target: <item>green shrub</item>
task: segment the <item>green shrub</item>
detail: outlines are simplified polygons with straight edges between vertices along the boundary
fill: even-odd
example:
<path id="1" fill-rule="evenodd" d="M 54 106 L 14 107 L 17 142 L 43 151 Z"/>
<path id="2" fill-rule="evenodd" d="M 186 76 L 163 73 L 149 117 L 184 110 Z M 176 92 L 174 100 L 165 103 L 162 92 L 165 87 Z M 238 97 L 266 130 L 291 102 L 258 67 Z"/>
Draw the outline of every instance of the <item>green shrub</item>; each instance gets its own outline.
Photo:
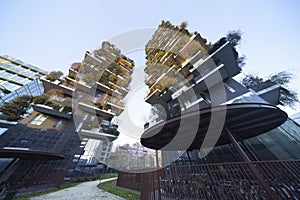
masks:
<path id="1" fill-rule="evenodd" d="M 33 103 L 36 104 L 43 104 L 47 101 L 49 97 L 43 94 L 38 96 L 37 96 L 33 98 Z"/>

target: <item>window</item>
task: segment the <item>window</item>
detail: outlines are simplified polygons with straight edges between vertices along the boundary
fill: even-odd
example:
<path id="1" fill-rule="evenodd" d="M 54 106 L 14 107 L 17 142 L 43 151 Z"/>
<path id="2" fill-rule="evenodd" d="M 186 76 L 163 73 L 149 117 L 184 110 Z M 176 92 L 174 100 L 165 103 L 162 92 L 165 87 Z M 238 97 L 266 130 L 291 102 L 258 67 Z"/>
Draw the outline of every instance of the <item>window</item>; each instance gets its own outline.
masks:
<path id="1" fill-rule="evenodd" d="M 61 120 L 57 121 L 53 126 L 54 128 L 58 128 L 62 125 L 63 121 Z"/>
<path id="2" fill-rule="evenodd" d="M 236 90 L 227 84 L 225 82 L 224 85 L 230 92 L 234 93 Z"/>
<path id="3" fill-rule="evenodd" d="M 47 118 L 48 117 L 42 114 L 39 114 L 37 115 L 31 120 L 30 121 L 29 123 L 33 125 L 41 125 Z"/>

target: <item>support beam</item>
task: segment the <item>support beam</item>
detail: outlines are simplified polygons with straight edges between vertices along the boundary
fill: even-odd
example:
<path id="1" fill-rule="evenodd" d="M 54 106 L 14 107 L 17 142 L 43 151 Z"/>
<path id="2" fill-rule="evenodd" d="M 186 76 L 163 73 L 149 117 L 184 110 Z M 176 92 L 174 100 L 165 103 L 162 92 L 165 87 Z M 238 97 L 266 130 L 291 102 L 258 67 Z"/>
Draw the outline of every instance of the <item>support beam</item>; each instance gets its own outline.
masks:
<path id="1" fill-rule="evenodd" d="M 249 169 L 252 173 L 253 175 L 256 179 L 261 185 L 266 192 L 267 198 L 268 199 L 277 199 L 274 193 L 271 189 L 270 187 L 265 180 L 261 175 L 257 169 L 243 150 L 233 136 L 229 130 L 225 125 L 224 127 L 225 131 L 228 138 L 231 142 L 238 153 L 242 159 L 247 165 Z"/>
<path id="2" fill-rule="evenodd" d="M 190 165 L 192 165 L 191 159 L 189 153 L 188 149 L 186 152 L 189 160 Z"/>

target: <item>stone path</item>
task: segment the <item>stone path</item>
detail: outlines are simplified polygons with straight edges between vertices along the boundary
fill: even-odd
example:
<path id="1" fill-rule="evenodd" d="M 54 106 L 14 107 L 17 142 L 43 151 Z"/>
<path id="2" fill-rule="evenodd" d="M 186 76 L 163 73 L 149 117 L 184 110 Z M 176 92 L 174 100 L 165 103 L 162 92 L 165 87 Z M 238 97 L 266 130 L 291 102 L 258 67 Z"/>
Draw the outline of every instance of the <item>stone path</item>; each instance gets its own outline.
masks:
<path id="1" fill-rule="evenodd" d="M 117 178 L 111 178 L 109 179 L 93 181 L 82 183 L 76 186 L 68 188 L 41 196 L 31 198 L 31 200 L 107 200 L 126 200 L 123 198 L 107 192 L 98 188 L 97 186 L 100 182 L 104 182 L 116 179 Z"/>

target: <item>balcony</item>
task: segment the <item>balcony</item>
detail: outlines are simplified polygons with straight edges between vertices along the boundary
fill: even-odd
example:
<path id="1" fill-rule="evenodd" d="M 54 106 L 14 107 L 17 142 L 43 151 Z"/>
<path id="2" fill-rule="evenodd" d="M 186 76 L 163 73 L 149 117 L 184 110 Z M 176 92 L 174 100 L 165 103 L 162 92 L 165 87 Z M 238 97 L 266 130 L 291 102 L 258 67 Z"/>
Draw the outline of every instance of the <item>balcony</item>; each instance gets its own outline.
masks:
<path id="1" fill-rule="evenodd" d="M 115 115 L 116 114 L 110 111 L 112 110 L 107 110 L 101 109 L 95 106 L 89 105 L 85 103 L 80 102 L 78 106 L 81 110 L 91 114 L 96 114 L 97 116 L 101 116 L 107 119 L 112 119 Z"/>
<path id="2" fill-rule="evenodd" d="M 41 77 L 41 80 L 43 84 L 45 91 L 54 90 L 52 89 L 58 90 L 62 90 L 64 94 L 69 95 L 67 96 L 72 96 L 75 89 L 69 84 L 68 84 L 62 80 L 58 80 L 52 81 L 48 80 L 44 77 Z M 72 80 L 70 77 L 68 80 Z"/>
<path id="3" fill-rule="evenodd" d="M 122 95 L 118 90 L 114 89 L 114 87 L 106 85 L 104 83 L 98 82 L 95 84 L 97 85 L 97 89 L 105 93 L 111 94 L 115 94 Z M 107 84 L 111 84 L 110 82 Z M 114 86 L 114 84 L 112 85 Z"/>
<path id="4" fill-rule="evenodd" d="M 51 90 L 44 94 L 40 95 L 33 98 L 32 108 L 36 111 L 42 113 L 55 116 L 64 118 L 69 119 L 72 117 L 72 102 L 71 98 L 67 97 L 61 97 L 63 96 L 62 92 L 64 91 L 62 90 Z M 54 94 L 49 94 L 51 93 L 56 93 Z"/>
<path id="5" fill-rule="evenodd" d="M 157 88 L 155 88 L 152 92 L 148 92 L 150 93 L 145 97 L 145 101 L 149 103 L 153 102 L 157 99 L 159 98 L 159 94 L 161 93 L 161 90 Z"/>
<path id="6" fill-rule="evenodd" d="M 64 118 L 69 119 L 72 117 L 72 108 L 70 107 L 61 106 L 59 107 L 54 107 L 41 104 L 33 104 L 31 105 L 33 109 L 34 110 L 38 112 L 50 115 Z"/>
<path id="7" fill-rule="evenodd" d="M 99 140 L 109 142 L 111 142 L 118 138 L 119 137 L 111 134 L 108 134 L 104 132 L 101 132 L 101 129 L 95 130 L 89 130 L 81 129 L 80 133 L 79 131 L 79 136 L 82 138 L 86 138 Z"/>
<path id="8" fill-rule="evenodd" d="M 105 120 L 102 120 L 100 123 L 96 120 L 92 120 L 93 117 L 88 117 L 82 124 L 80 129 L 79 131 L 79 135 L 83 138 L 95 139 L 104 141 L 111 142 L 116 139 L 119 135 L 120 133 L 121 132 L 117 131 L 118 126 L 116 125 L 112 125 L 109 121 Z"/>

